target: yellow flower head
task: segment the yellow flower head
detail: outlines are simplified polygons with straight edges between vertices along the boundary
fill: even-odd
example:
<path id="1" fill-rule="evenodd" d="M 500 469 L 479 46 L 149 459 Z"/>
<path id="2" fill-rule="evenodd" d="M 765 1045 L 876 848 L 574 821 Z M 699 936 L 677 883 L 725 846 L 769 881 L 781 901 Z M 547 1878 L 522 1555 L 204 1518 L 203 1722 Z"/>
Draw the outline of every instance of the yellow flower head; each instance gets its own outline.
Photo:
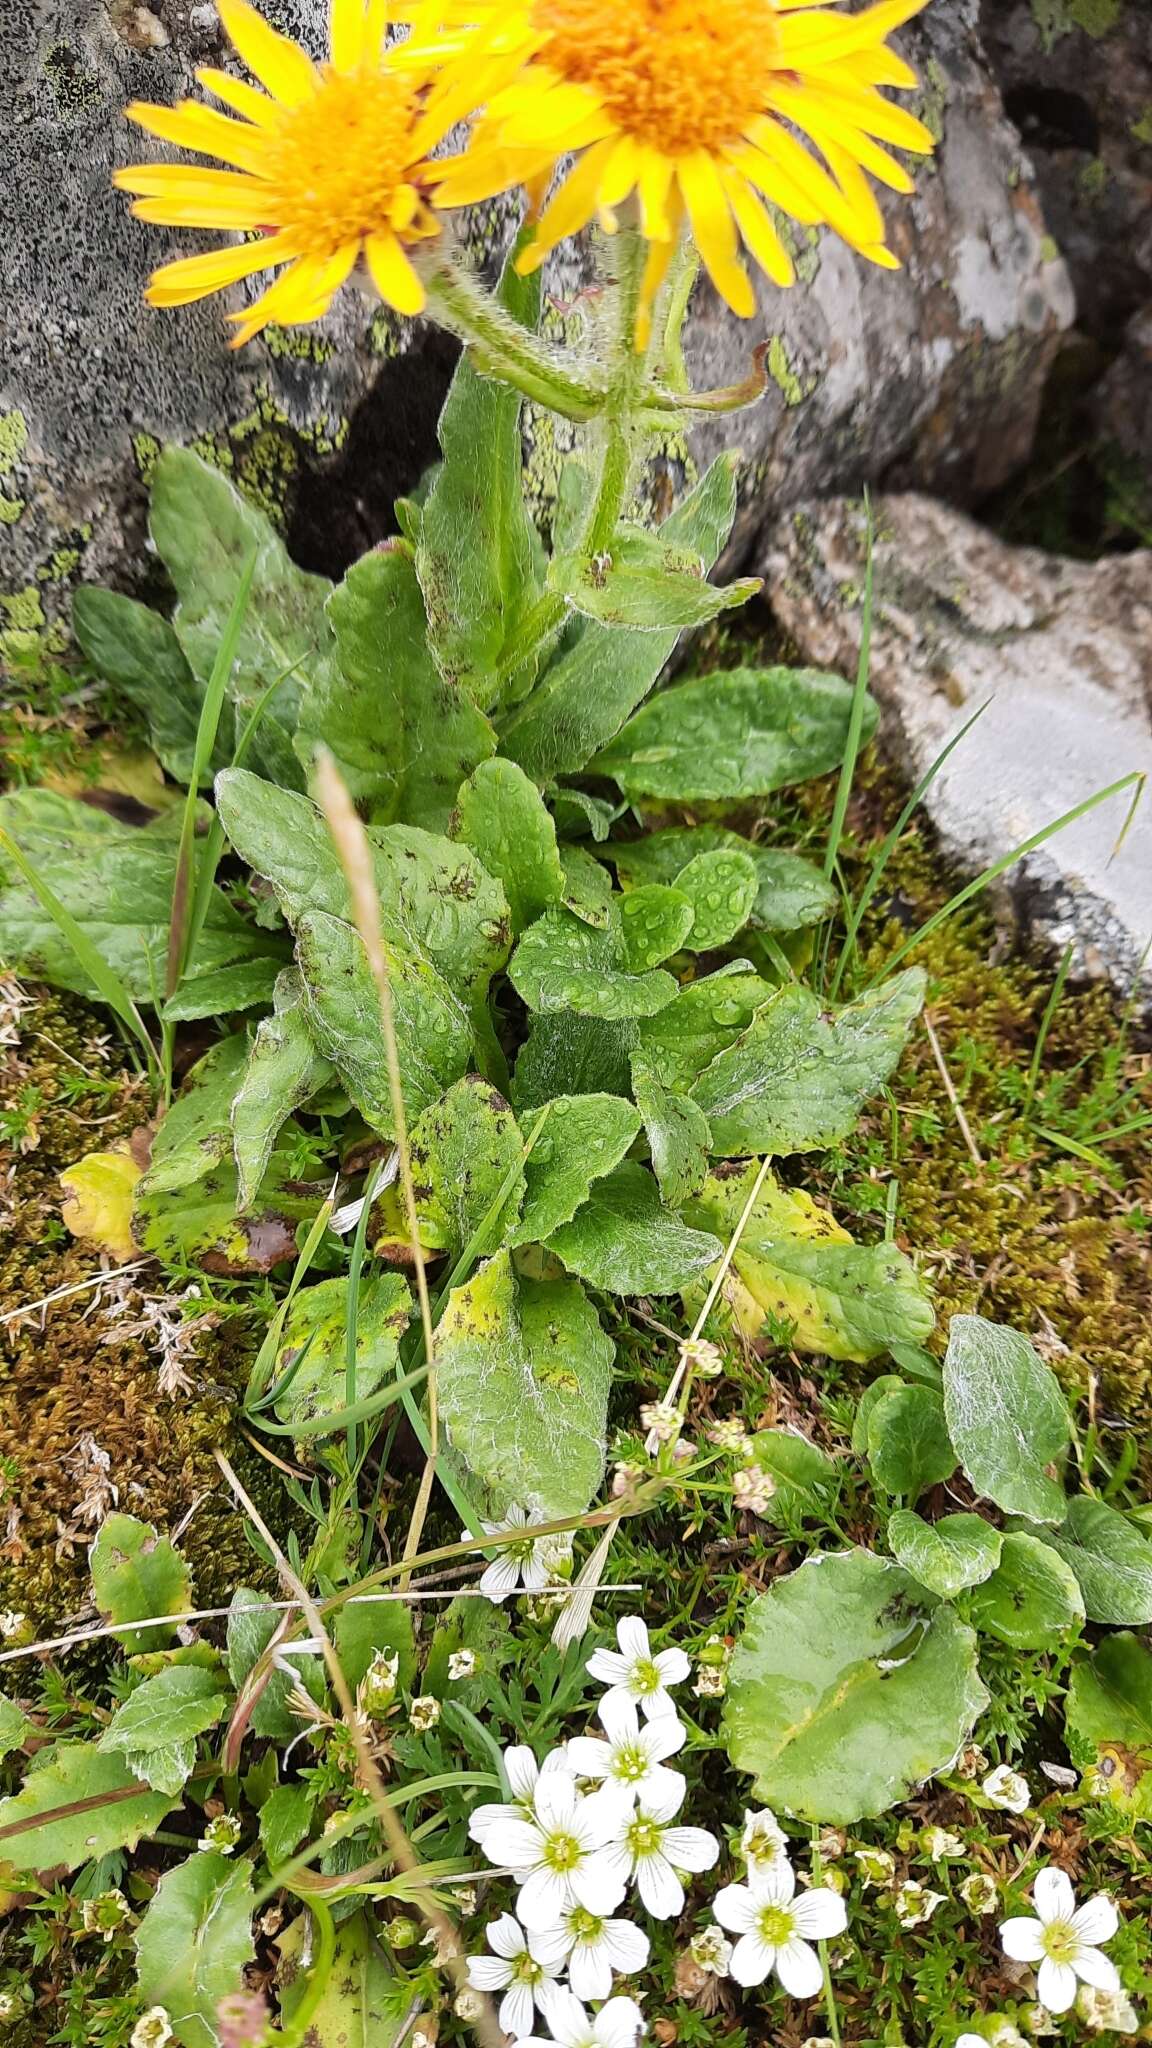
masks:
<path id="1" fill-rule="evenodd" d="M 884 44 L 887 33 L 920 10 L 926 0 L 882 0 L 854 14 L 808 0 L 449 0 L 439 9 L 442 73 L 431 100 L 458 119 L 465 93 L 488 104 L 468 149 L 448 165 L 439 191 L 442 204 L 464 204 L 519 181 L 540 193 L 561 157 L 575 151 L 578 161 L 544 211 L 521 267 L 534 267 L 554 245 L 597 215 L 611 232 L 617 207 L 634 194 L 642 230 L 651 245 L 644 297 L 650 306 L 684 214 L 715 286 L 736 313 L 751 316 L 756 300 L 742 259 L 741 242 L 777 284 L 793 282 L 793 264 L 763 198 L 803 225 L 828 224 L 867 259 L 895 269 L 881 213 L 865 172 L 901 193 L 912 191 L 912 179 L 881 144 L 928 153 L 933 139 L 923 123 L 885 98 L 880 87 L 915 87 L 915 73 Z M 422 47 L 419 22 L 409 54 Z"/>
<path id="2" fill-rule="evenodd" d="M 220 19 L 241 58 L 265 91 L 215 68 L 198 71 L 198 80 L 238 118 L 189 100 L 171 109 L 138 102 L 127 109 L 130 118 L 159 139 L 223 160 L 230 170 L 169 162 L 126 168 L 114 174 L 117 186 L 138 196 L 132 211 L 144 220 L 168 226 L 246 231 L 259 237 L 167 263 L 154 273 L 145 296 L 156 306 L 184 305 L 265 269 L 280 273 L 257 302 L 230 317 L 239 327 L 233 345 L 242 345 L 269 322 L 298 323 L 318 319 L 361 258 L 382 298 L 405 315 L 422 311 L 425 290 L 406 253 L 410 246 L 437 234 L 440 226 L 430 206 L 428 152 L 445 133 L 445 121 L 425 104 L 424 77 L 411 63 L 402 73 L 392 69 L 383 47 L 389 0 L 331 0 L 330 61 L 317 67 L 303 49 L 271 28 L 246 0 L 217 0 Z"/>

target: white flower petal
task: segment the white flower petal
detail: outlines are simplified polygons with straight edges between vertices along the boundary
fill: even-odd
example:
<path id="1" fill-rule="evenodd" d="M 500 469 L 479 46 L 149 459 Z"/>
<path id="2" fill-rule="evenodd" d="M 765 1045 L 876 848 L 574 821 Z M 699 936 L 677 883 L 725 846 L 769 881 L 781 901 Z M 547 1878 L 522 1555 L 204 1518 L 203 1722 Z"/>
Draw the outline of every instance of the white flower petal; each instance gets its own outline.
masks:
<path id="1" fill-rule="evenodd" d="M 573 1937 L 565 1921 L 560 1920 L 550 1925 L 530 1930 L 528 1936 L 528 1949 L 533 1958 L 549 1973 L 559 1974 L 573 1948 Z"/>
<path id="2" fill-rule="evenodd" d="M 746 1933 L 755 1926 L 758 1913 L 758 1901 L 746 1885 L 735 1883 L 722 1888 L 715 1896 L 712 1907 L 713 1914 L 722 1927 L 731 1932 Z"/>
<path id="3" fill-rule="evenodd" d="M 596 2001 L 608 1998 L 612 1985 L 612 1968 L 601 1943 L 577 1943 L 572 1949 L 568 1968 L 569 1982 L 575 1995 L 583 2001 Z"/>
<path id="4" fill-rule="evenodd" d="M 520 1585 L 520 1572 L 516 1561 L 509 1553 L 505 1552 L 487 1566 L 479 1582 L 479 1590 L 486 1595 L 493 1604 L 502 1604 Z"/>
<path id="5" fill-rule="evenodd" d="M 526 1745 L 514 1745 L 505 1750 L 503 1760 L 505 1772 L 514 1800 L 527 1800 L 533 1795 L 540 1771 L 534 1752 Z"/>
<path id="6" fill-rule="evenodd" d="M 643 1803 L 643 1809 L 646 1815 L 662 1824 L 670 1821 L 679 1809 L 683 1799 L 684 1779 L 675 1773 L 670 1772 L 666 1775 L 671 1779 L 678 1779 L 678 1786 L 667 1786 L 662 1793 L 651 1799 L 646 1797 Z"/>
<path id="7" fill-rule="evenodd" d="M 572 1893 L 587 1910 L 599 1916 L 609 1912 L 624 1899 L 628 1862 L 618 1849 L 604 1848 L 594 1852 L 569 1874 Z"/>
<path id="8" fill-rule="evenodd" d="M 644 1806 L 649 1809 L 657 1807 L 676 1813 L 683 1802 L 686 1790 L 686 1780 L 682 1774 L 671 1770 L 660 1764 L 653 1764 L 636 1790 Z"/>
<path id="9" fill-rule="evenodd" d="M 581 1796 L 572 1778 L 565 1772 L 540 1773 L 534 1796 L 534 1809 L 541 1828 L 546 1832 L 571 1829 L 576 1833 L 581 1801 Z"/>
<path id="10" fill-rule="evenodd" d="M 641 1710 L 647 1721 L 670 1719 L 677 1718 L 677 1708 L 669 1693 L 662 1687 L 655 1691 L 644 1695 L 638 1700 Z"/>
<path id="11" fill-rule="evenodd" d="M 595 2038 L 601 2048 L 631 2048 L 643 2026 L 643 2015 L 638 2005 L 630 1998 L 621 1996 L 609 2000 L 596 2017 L 595 2026 Z"/>
<path id="12" fill-rule="evenodd" d="M 764 1982 L 776 1960 L 776 1950 L 764 1943 L 758 1934 L 748 1932 L 744 1934 L 734 1947 L 729 1967 L 730 1974 L 737 1983 L 746 1988 L 754 1987 Z"/>
<path id="13" fill-rule="evenodd" d="M 531 1989 L 525 1984 L 515 1984 L 510 1987 L 500 2004 L 498 2013 L 499 2023 L 503 2030 L 517 2039 L 522 2039 L 532 2027 L 535 2011 L 535 2003 Z"/>
<path id="14" fill-rule="evenodd" d="M 484 1853 L 490 1862 L 514 1869 L 531 1869 L 540 1861 L 543 1849 L 543 1839 L 540 1830 L 522 1818 L 497 1822 L 488 1828 L 482 1845 Z"/>
<path id="15" fill-rule="evenodd" d="M 823 1981 L 821 1964 L 817 1953 L 806 1941 L 794 1937 L 776 1951 L 775 1966 L 776 1972 L 783 1987 L 792 1997 L 805 2000 L 813 1998 L 819 1993 Z"/>
<path id="16" fill-rule="evenodd" d="M 475 1988 L 486 1990 L 501 1990 L 510 1983 L 512 1972 L 512 1965 L 497 1955 L 469 1957 L 467 1962 L 468 1982 Z"/>
<path id="17" fill-rule="evenodd" d="M 794 1897 L 796 1886 L 795 1874 L 791 1864 L 785 1856 L 767 1865 L 758 1865 L 748 1873 L 750 1889 L 757 1902 L 783 1906 L 788 1905 Z"/>
<path id="18" fill-rule="evenodd" d="M 526 1928 L 549 1927 L 554 1925 L 570 1902 L 572 1890 L 568 1877 L 542 1867 L 531 1871 L 520 1890 L 517 1905 L 518 1916 Z"/>
<path id="19" fill-rule="evenodd" d="M 803 1892 L 795 1899 L 793 1910 L 794 1925 L 798 1934 L 809 1939 L 827 1939 L 843 1932 L 847 1926 L 847 1914 L 843 1899 L 838 1894 L 827 1888 L 818 1888 Z"/>
<path id="20" fill-rule="evenodd" d="M 682 1749 L 686 1739 L 687 1732 L 677 1716 L 664 1714 L 650 1721 L 632 1739 L 636 1741 L 643 1754 L 656 1763 L 662 1763 Z"/>
<path id="21" fill-rule="evenodd" d="M 586 1662 L 585 1668 L 591 1676 L 600 1682 L 613 1687 L 622 1686 L 627 1680 L 631 1667 L 630 1660 L 617 1652 L 600 1647 Z"/>
<path id="22" fill-rule="evenodd" d="M 1113 1962 L 1098 1949 L 1084 1944 L 1071 1959 L 1071 1966 L 1079 1979 L 1099 1990 L 1116 1993 L 1121 1988 L 1119 1974 Z"/>
<path id="23" fill-rule="evenodd" d="M 1113 1902 L 1101 1894 L 1096 1894 L 1072 1914 L 1072 1925 L 1083 1942 L 1098 1946 L 1109 1942 L 1118 1930 L 1119 1916 Z"/>
<path id="24" fill-rule="evenodd" d="M 1041 2003 L 1054 2015 L 1062 2014 L 1071 2007 L 1075 1999 L 1077 1979 L 1075 1971 L 1067 1964 L 1058 1963 L 1046 1956 L 1040 1964 L 1037 1974 L 1037 1989 Z"/>
<path id="25" fill-rule="evenodd" d="M 663 1687 L 682 1682 L 690 1675 L 691 1665 L 687 1654 L 679 1648 L 668 1648 L 658 1653 L 653 1659 Z"/>
<path id="26" fill-rule="evenodd" d="M 1046 1925 L 1054 1921 L 1070 1920 L 1075 1909 L 1075 1898 L 1072 1884 L 1066 1873 L 1054 1867 L 1047 1867 L 1038 1873 L 1032 1888 L 1032 1896 L 1038 1918 Z"/>
<path id="27" fill-rule="evenodd" d="M 582 2003 L 569 1991 L 559 1986 L 550 1986 L 540 2001 L 554 2039 L 563 2048 L 583 2048 L 591 2033 L 591 2023 Z"/>
<path id="28" fill-rule="evenodd" d="M 567 1753 L 573 1770 L 577 1776 L 599 1780 L 605 1778 L 611 1769 L 612 1753 L 609 1742 L 593 1737 L 574 1737 L 569 1741 Z"/>
<path id="29" fill-rule="evenodd" d="M 468 1835 L 482 1846 L 493 1828 L 506 1823 L 521 1823 L 524 1817 L 518 1807 L 505 1803 L 486 1803 L 474 1809 L 469 1819 Z"/>
<path id="30" fill-rule="evenodd" d="M 632 1818 L 635 1804 L 635 1791 L 610 1778 L 595 1791 L 586 1795 L 581 1810 L 581 1821 L 590 1846 L 606 1845 L 619 1839 Z"/>
<path id="31" fill-rule="evenodd" d="M 663 1854 L 658 1852 L 638 1860 L 635 1879 L 643 1903 L 655 1919 L 669 1919 L 679 1916 L 684 1904 L 684 1889 L 671 1864 Z"/>
<path id="32" fill-rule="evenodd" d="M 524 1930 L 512 1914 L 505 1913 L 487 1926 L 485 1932 L 489 1946 L 497 1956 L 511 1959 L 523 1953 L 527 1945 Z"/>
<path id="33" fill-rule="evenodd" d="M 682 1871 L 697 1872 L 713 1867 L 719 1857 L 719 1844 L 715 1836 L 705 1830 L 692 1827 L 676 1827 L 665 1830 L 662 1847 L 665 1855 L 675 1868 Z"/>
<path id="34" fill-rule="evenodd" d="M 1013 1960 L 1028 1963 L 1039 1962 L 1044 1955 L 1043 1924 L 1034 1918 L 1021 1916 L 1002 1922 L 999 1931 L 1004 1953 Z"/>
<path id="35" fill-rule="evenodd" d="M 621 1974 L 633 1974 L 643 1969 L 649 1960 L 650 1942 L 648 1936 L 631 1922 L 623 1919 L 611 1919 L 605 1922 L 600 1941 L 600 1945 L 614 1970 Z"/>
<path id="36" fill-rule="evenodd" d="M 610 1740 L 615 1744 L 621 1741 L 636 1742 L 639 1738 L 640 1726 L 636 1705 L 631 1698 L 613 1690 L 602 1698 L 597 1709 L 598 1717 Z"/>
<path id="37" fill-rule="evenodd" d="M 616 1633 L 620 1651 L 631 1665 L 639 1661 L 647 1661 L 650 1657 L 650 1646 L 648 1629 L 643 1620 L 636 1616 L 624 1616 L 619 1619 Z"/>

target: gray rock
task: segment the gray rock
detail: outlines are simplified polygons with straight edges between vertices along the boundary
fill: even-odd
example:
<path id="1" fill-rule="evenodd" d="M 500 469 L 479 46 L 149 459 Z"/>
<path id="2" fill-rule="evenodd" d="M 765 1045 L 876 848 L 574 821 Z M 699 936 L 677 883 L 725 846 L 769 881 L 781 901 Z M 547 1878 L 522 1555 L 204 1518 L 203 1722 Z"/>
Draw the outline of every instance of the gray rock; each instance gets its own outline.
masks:
<path id="1" fill-rule="evenodd" d="M 119 113 L 132 96 L 171 102 L 190 87 L 193 65 L 221 58 L 213 9 L 191 0 L 0 0 L 0 77 L 12 212 L 0 400 L 0 588 L 8 592 L 6 625 L 24 643 L 63 602 L 68 576 L 123 579 L 142 555 L 144 483 L 150 454 L 162 438 L 201 442 L 256 498 L 283 512 L 292 545 L 309 566 L 336 569 L 387 530 L 391 496 L 412 484 L 431 451 L 435 415 L 452 359 L 442 337 L 398 326 L 349 291 L 324 323 L 228 353 L 219 301 L 167 313 L 145 308 L 140 292 L 155 263 L 202 240 L 142 227 L 108 183 L 112 167 L 140 155 L 141 142 Z M 964 496 L 996 485 L 1028 454 L 1045 367 L 1073 308 L 1066 271 L 1049 246 L 1030 167 L 1003 112 L 975 34 L 976 0 L 935 5 L 901 39 L 925 80 L 920 109 L 944 138 L 936 163 L 917 167 L 917 197 L 889 199 L 892 240 L 906 267 L 897 277 L 862 264 L 833 239 L 794 235 L 803 281 L 789 294 L 763 283 L 758 321 L 737 323 L 702 284 L 691 323 L 690 358 L 700 384 L 727 384 L 744 376 L 753 342 L 768 334 L 769 391 L 756 411 L 707 426 L 694 439 L 700 460 L 725 441 L 747 457 L 739 545 L 749 545 L 767 495 L 776 504 L 880 475 L 898 460 L 907 478 Z M 273 19 L 318 50 L 323 46 L 324 0 L 268 0 Z M 491 209 L 476 231 L 489 250 L 506 236 L 507 209 Z M 565 298 L 574 264 L 550 280 Z"/>
<path id="2" fill-rule="evenodd" d="M 977 874 L 1106 786 L 1138 771 L 1152 778 L 1152 552 L 1141 552 L 1085 563 L 1007 546 L 963 515 L 921 495 L 883 497 L 876 506 L 875 593 L 871 678 L 884 714 L 882 730 L 913 781 L 921 778 L 978 707 L 988 706 L 933 780 L 924 802 L 946 850 L 966 872 Z M 1138 977 L 1141 994 L 1152 1004 L 1152 813 L 1145 801 L 1119 844 L 1133 791 L 1129 787 L 1017 862 L 1002 886 L 1027 936 L 1057 950 L 1072 942 L 1074 971 L 1129 991 Z M 840 499 L 798 507 L 777 521 L 766 540 L 761 566 L 770 602 L 807 660 L 852 674 L 860 639 L 865 523 L 861 503 Z"/>

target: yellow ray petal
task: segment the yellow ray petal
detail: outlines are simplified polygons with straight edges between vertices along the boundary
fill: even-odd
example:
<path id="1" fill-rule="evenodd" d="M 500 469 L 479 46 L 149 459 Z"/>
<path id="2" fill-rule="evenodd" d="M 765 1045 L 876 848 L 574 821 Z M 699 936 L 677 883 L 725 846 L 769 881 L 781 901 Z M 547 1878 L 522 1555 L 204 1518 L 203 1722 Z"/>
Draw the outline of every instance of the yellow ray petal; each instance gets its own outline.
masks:
<path id="1" fill-rule="evenodd" d="M 739 170 L 755 187 L 799 224 L 807 227 L 823 224 L 827 216 L 814 201 L 810 187 L 802 188 L 780 163 L 771 158 L 753 142 L 729 148 L 725 160 Z"/>
<path id="2" fill-rule="evenodd" d="M 425 288 L 396 237 L 384 232 L 367 237 L 365 253 L 370 275 L 385 302 L 402 314 L 413 317 L 423 311 L 426 300 Z"/>
<path id="3" fill-rule="evenodd" d="M 879 0 L 877 4 L 851 16 L 820 11 L 799 12 L 780 22 L 779 33 L 782 55 L 787 62 L 805 70 L 812 65 L 824 65 L 869 46 L 881 43 L 890 32 L 922 10 L 927 0 Z"/>
<path id="4" fill-rule="evenodd" d="M 896 147 L 920 154 L 932 154 L 936 140 L 924 123 L 906 109 L 887 100 L 878 92 L 843 81 L 837 76 L 835 82 L 822 80 L 813 93 L 813 99 L 848 122 L 853 128 Z"/>
<path id="5" fill-rule="evenodd" d="M 275 102 L 253 85 L 214 67 L 199 67 L 195 74 L 198 82 L 235 111 L 260 127 L 274 126 L 279 118 L 279 110 Z"/>
<path id="6" fill-rule="evenodd" d="M 914 189 L 914 183 L 909 173 L 866 135 L 848 121 L 822 96 L 818 99 L 799 93 L 781 99 L 781 110 L 790 116 L 794 123 L 810 135 L 827 154 L 829 145 L 834 145 L 892 189 L 906 194 Z"/>
<path id="7" fill-rule="evenodd" d="M 560 84 L 549 91 L 533 92 L 510 103 L 507 95 L 499 111 L 502 136 L 513 146 L 549 144 L 557 157 L 570 148 L 581 147 L 588 138 L 589 124 L 597 125 L 595 140 L 608 131 L 611 123 L 595 93 L 582 84 Z"/>
<path id="8" fill-rule="evenodd" d="M 634 140 L 628 136 L 620 136 L 614 143 L 602 176 L 599 194 L 599 206 L 610 209 L 620 204 L 635 187 L 640 165 L 640 151 Z"/>
<path id="9" fill-rule="evenodd" d="M 892 50 L 883 45 L 876 48 L 852 54 L 844 60 L 844 65 L 861 84 L 912 90 L 920 84 L 916 71 Z"/>
<path id="10" fill-rule="evenodd" d="M 177 259 L 158 268 L 151 277 L 145 295 L 148 303 L 159 306 L 183 304 L 201 298 L 262 270 L 275 268 L 293 258 L 298 252 L 293 238 L 287 234 L 278 234 L 255 241 L 211 250 L 194 256 Z"/>
<path id="11" fill-rule="evenodd" d="M 706 151 L 698 150 L 678 159 L 676 166 L 677 181 L 687 207 L 698 251 L 720 295 L 740 317 L 751 317 L 756 305 L 754 291 L 740 258 L 739 243 L 731 210 L 715 161 Z"/>
<path id="12" fill-rule="evenodd" d="M 641 153 L 638 181 L 643 232 L 648 241 L 669 239 L 672 231 L 668 210 L 668 201 L 672 180 L 672 166 L 670 160 L 654 149 L 648 148 Z"/>
<path id="13" fill-rule="evenodd" d="M 217 10 L 224 29 L 249 70 L 283 106 L 298 105 L 315 90 L 319 78 L 307 53 L 298 45 L 272 28 L 246 0 L 217 0 Z"/>
<path id="14" fill-rule="evenodd" d="M 242 170 L 258 172 L 266 158 L 267 142 L 260 130 L 235 120 L 195 101 L 185 100 L 170 108 L 135 102 L 125 108 L 126 116 L 152 135 L 181 147 L 214 156 Z"/>
<path id="15" fill-rule="evenodd" d="M 789 287 L 795 280 L 795 271 L 793 262 L 766 210 L 738 173 L 730 171 L 723 179 L 725 189 L 743 239 L 753 257 L 773 282 L 782 287 Z"/>
<path id="16" fill-rule="evenodd" d="M 878 202 L 856 159 L 848 150 L 831 140 L 824 140 L 821 145 L 830 169 L 847 198 L 855 218 L 862 224 L 855 242 L 860 247 L 885 244 L 886 228 Z"/>
<path id="17" fill-rule="evenodd" d="M 767 121 L 755 124 L 755 148 L 743 162 L 751 182 L 771 200 L 780 202 L 773 171 L 778 165 L 817 210 L 817 216 L 853 245 L 883 239 L 882 222 L 878 232 L 875 223 L 878 211 L 874 197 L 868 193 L 868 205 L 860 216 L 836 181 L 780 122 Z M 769 176 L 764 178 L 762 158 L 768 158 Z"/>
<path id="18" fill-rule="evenodd" d="M 600 181 L 614 147 L 613 138 L 597 143 L 580 158 L 543 212 L 537 227 L 535 241 L 521 253 L 517 266 L 522 274 L 528 274 L 538 268 L 551 248 L 587 225 L 597 207 Z"/>
<path id="19" fill-rule="evenodd" d="M 140 197 L 133 202 L 131 212 L 137 218 L 148 223 L 178 228 L 253 230 L 269 223 L 261 219 L 258 211 L 247 201 L 210 200 L 205 198 L 189 199 L 166 195 Z"/>
<path id="20" fill-rule="evenodd" d="M 329 45 L 332 65 L 339 71 L 350 72 L 357 68 L 361 60 L 365 27 L 364 0 L 330 0 L 329 19 Z"/>

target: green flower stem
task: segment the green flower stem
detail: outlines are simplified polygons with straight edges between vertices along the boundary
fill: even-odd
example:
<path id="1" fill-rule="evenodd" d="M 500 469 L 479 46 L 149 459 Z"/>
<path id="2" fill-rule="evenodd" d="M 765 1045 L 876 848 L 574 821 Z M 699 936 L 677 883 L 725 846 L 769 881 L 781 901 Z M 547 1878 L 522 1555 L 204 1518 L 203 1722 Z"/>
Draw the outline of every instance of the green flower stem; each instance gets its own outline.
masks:
<path id="1" fill-rule="evenodd" d="M 520 324 L 467 270 L 444 260 L 426 279 L 429 312 L 439 323 L 471 345 L 478 365 L 487 373 L 508 382 L 532 400 L 565 417 L 583 422 L 603 411 L 609 390 L 596 365 L 584 361 L 578 374 L 560 351 Z"/>

